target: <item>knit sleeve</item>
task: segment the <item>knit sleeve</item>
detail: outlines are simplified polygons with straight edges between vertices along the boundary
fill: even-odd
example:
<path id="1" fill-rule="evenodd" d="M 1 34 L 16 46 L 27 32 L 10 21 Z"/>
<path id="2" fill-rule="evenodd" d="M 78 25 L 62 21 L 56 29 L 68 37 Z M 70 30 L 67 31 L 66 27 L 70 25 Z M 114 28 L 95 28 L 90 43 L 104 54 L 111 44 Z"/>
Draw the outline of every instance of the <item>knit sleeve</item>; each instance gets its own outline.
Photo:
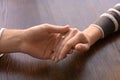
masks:
<path id="1" fill-rule="evenodd" d="M 108 9 L 108 11 L 107 12 L 102 14 L 93 24 L 97 26 L 102 32 L 103 34 L 103 38 L 111 34 L 112 33 L 113 33 L 120 30 L 120 3 L 116 4 L 113 8 Z"/>

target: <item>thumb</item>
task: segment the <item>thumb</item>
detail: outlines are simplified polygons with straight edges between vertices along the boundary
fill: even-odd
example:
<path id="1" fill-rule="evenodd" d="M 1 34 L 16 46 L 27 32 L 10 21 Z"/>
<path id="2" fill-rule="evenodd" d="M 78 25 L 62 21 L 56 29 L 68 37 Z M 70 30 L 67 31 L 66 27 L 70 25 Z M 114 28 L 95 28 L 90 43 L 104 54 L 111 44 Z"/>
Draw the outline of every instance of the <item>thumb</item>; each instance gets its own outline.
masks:
<path id="1" fill-rule="evenodd" d="M 85 51 L 89 50 L 89 45 L 87 44 L 79 43 L 75 45 L 75 50 L 77 50 L 81 52 L 85 52 Z"/>
<path id="2" fill-rule="evenodd" d="M 49 32 L 54 33 L 65 33 L 69 31 L 70 30 L 69 25 L 63 26 L 59 26 L 51 25 L 48 29 Z"/>

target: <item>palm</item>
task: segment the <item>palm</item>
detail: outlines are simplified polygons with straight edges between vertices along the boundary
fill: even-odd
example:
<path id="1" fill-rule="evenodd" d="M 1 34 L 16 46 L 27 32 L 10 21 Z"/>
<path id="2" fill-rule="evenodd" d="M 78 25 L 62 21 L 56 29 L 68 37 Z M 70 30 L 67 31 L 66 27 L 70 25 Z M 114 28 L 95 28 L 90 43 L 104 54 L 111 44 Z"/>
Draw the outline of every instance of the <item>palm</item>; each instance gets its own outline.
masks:
<path id="1" fill-rule="evenodd" d="M 24 38 L 24 42 L 25 40 L 23 47 L 22 46 L 23 50 L 22 48 L 23 52 L 24 52 L 34 57 L 41 59 L 50 59 L 53 53 L 54 48 L 55 50 L 56 44 L 60 41 L 58 40 L 62 37 L 60 37 L 60 33 L 57 33 L 49 32 L 48 29 L 47 29 L 43 27 L 40 28 L 39 26 L 39 30 L 37 27 L 33 27 L 31 32 L 31 30 L 28 30 L 28 32 L 26 32 L 26 34 Z"/>

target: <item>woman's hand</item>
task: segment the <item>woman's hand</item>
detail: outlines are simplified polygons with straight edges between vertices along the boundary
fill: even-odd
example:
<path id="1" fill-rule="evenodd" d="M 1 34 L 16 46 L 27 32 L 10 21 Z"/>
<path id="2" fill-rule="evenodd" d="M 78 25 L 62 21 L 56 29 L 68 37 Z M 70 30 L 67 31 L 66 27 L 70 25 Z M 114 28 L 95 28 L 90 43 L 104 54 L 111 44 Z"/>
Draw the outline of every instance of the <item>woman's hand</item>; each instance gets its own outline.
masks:
<path id="1" fill-rule="evenodd" d="M 91 25 L 83 31 L 82 32 L 77 29 L 72 29 L 72 27 L 70 31 L 68 31 L 70 32 L 64 35 L 65 37 L 63 41 L 62 39 L 62 41 L 57 48 L 53 56 L 52 55 L 52 60 L 57 61 L 58 61 L 66 57 L 67 54 L 72 53 L 73 49 L 78 50 L 76 51 L 84 52 L 88 50 L 89 50 L 90 46 L 92 46 L 95 42 L 101 38 L 102 34 L 102 32 L 96 27 Z"/>
<path id="2" fill-rule="evenodd" d="M 57 61 L 58 61 L 66 57 L 66 55 L 72 53 L 73 48 L 74 49 L 77 50 L 81 52 L 87 51 L 89 49 L 90 45 L 89 38 L 86 36 L 88 35 L 86 35 L 82 32 L 75 28 L 75 29 L 70 28 L 72 29 L 69 31 L 70 32 L 64 35 L 65 37 L 61 42 L 57 48 L 53 56 L 52 55 L 52 60 Z"/>

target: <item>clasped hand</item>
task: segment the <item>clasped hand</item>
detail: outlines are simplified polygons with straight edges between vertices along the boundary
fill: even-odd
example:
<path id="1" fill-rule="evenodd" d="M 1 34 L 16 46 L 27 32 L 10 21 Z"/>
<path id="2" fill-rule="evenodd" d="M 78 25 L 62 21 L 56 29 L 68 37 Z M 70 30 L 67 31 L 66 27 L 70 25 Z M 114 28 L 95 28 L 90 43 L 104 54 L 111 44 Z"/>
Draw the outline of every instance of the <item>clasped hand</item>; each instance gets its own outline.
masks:
<path id="1" fill-rule="evenodd" d="M 79 51 L 82 52 L 88 50 L 90 46 L 89 45 L 89 41 L 86 35 L 77 29 L 72 28 L 71 29 L 69 25 L 63 26 L 59 26 L 48 24 L 44 24 L 40 25 L 26 29 L 25 31 L 24 29 L 24 35 L 22 41 L 21 48 L 21 52 L 27 53 L 28 54 L 36 58 L 43 59 L 52 59 L 53 61 L 57 61 L 62 59 L 65 58 L 68 53 L 72 53 L 71 51 L 74 49 Z"/>
<path id="2" fill-rule="evenodd" d="M 25 29 L 20 30 L 6 29 L 4 31 L 2 37 L 0 41 L 0 52 L 3 53 L 20 52 L 25 53 L 32 56 L 36 58 L 43 59 L 50 59 L 54 61 L 58 61 L 66 57 L 67 54 L 72 53 L 72 50 L 77 50 L 81 52 L 83 52 L 89 49 L 90 45 L 89 44 L 89 38 L 82 32 L 75 28 L 70 28 L 70 26 L 69 25 L 63 26 L 59 26 L 48 24 L 44 24 L 40 25 L 32 27 Z"/>

